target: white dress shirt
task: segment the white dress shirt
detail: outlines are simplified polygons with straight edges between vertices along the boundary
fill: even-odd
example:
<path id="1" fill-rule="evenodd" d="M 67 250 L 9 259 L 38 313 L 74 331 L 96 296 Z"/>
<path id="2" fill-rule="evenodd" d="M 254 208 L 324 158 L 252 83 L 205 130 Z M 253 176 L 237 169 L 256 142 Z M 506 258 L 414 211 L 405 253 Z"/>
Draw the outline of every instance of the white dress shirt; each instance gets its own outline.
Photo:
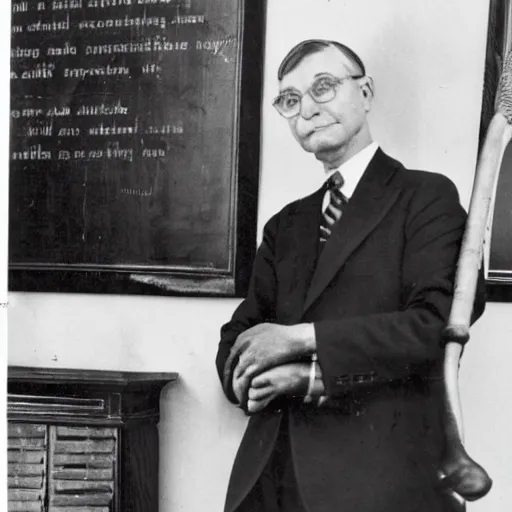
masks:
<path id="1" fill-rule="evenodd" d="M 372 142 L 367 146 L 336 169 L 329 169 L 326 173 L 326 180 L 337 171 L 340 172 L 344 180 L 344 185 L 339 189 L 347 199 L 350 199 L 366 169 L 376 152 L 379 146 L 376 142 Z M 323 197 L 322 211 L 325 211 L 330 201 L 329 191 L 327 191 Z"/>

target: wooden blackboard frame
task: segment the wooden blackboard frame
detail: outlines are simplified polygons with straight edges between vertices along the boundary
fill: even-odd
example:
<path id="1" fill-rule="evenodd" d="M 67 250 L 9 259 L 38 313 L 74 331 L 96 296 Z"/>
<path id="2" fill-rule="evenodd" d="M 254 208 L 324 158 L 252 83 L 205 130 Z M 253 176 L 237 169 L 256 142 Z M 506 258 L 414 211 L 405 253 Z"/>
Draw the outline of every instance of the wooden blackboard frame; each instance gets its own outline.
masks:
<path id="1" fill-rule="evenodd" d="M 236 176 L 231 198 L 234 220 L 231 235 L 233 242 L 230 251 L 231 270 L 227 272 L 204 268 L 180 267 L 141 267 L 124 270 L 107 265 L 85 265 L 75 266 L 64 264 L 46 263 L 28 264 L 9 261 L 9 291 L 97 293 L 243 297 L 247 291 L 256 247 L 256 234 L 259 176 L 260 127 L 263 69 L 265 2 L 246 0 L 238 0 L 242 10 L 240 73 L 237 90 L 239 97 L 238 126 L 236 135 Z"/>
<path id="2" fill-rule="evenodd" d="M 482 105 L 479 142 L 479 149 L 481 149 L 487 129 L 494 112 L 494 105 L 496 93 L 501 72 L 501 63 L 505 54 L 512 50 L 512 2 L 508 0 L 491 0 L 489 8 L 489 17 Z M 488 267 L 486 283 L 488 300 L 502 302 L 512 302 L 512 268 L 495 268 L 490 258 L 494 234 L 486 242 L 486 260 Z M 489 228 L 489 233 L 502 232 L 502 227 L 497 225 L 496 216 L 492 216 Z M 500 176 L 505 172 L 505 169 L 500 169 Z M 498 176 L 498 187 L 501 179 Z"/>

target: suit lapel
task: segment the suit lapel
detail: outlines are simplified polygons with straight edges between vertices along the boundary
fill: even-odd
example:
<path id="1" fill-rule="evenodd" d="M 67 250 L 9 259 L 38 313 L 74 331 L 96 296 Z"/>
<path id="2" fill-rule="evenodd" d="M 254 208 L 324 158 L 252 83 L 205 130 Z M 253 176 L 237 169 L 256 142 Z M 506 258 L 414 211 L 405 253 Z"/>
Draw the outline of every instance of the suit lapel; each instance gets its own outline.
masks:
<path id="1" fill-rule="evenodd" d="M 322 201 L 325 193 L 325 186 L 322 186 L 319 190 L 295 204 L 289 215 L 285 230 L 288 234 L 291 250 L 287 251 L 288 255 L 281 268 L 286 273 L 286 277 L 280 279 L 281 286 L 286 282 L 287 291 L 285 295 L 288 302 L 287 310 L 289 315 L 288 323 L 296 323 L 301 316 L 306 295 L 313 273 L 318 255 L 319 233 Z"/>
<path id="2" fill-rule="evenodd" d="M 400 190 L 389 183 L 396 170 L 397 163 L 385 155 L 379 148 L 361 179 L 352 197 L 344 210 L 342 219 L 335 226 L 318 259 L 304 305 L 303 314 L 314 303 L 354 251 L 375 228 L 393 205 L 398 197 Z"/>

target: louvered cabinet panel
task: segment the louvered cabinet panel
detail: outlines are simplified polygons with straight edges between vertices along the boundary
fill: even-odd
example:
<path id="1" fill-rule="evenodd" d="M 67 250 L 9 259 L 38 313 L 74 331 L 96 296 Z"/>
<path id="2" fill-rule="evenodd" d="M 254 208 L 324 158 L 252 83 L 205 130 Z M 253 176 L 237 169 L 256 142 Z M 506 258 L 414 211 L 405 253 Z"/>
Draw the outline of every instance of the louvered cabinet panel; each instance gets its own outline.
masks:
<path id="1" fill-rule="evenodd" d="M 41 512 L 44 508 L 46 493 L 47 455 L 48 429 L 46 425 L 21 423 L 15 424 L 9 423 L 8 428 L 8 512 Z"/>
<path id="2" fill-rule="evenodd" d="M 9 367 L 8 382 L 9 458 L 9 512 L 158 512 L 158 478 L 159 452 L 157 423 L 159 419 L 160 392 L 165 385 L 176 380 L 177 373 L 116 372 L 93 370 L 44 368 Z"/>
<path id="3" fill-rule="evenodd" d="M 49 512 L 110 512 L 113 508 L 114 493 L 116 477 L 116 469 L 118 430 L 114 428 L 104 427 L 51 426 L 49 430 L 49 449 L 48 474 Z"/>

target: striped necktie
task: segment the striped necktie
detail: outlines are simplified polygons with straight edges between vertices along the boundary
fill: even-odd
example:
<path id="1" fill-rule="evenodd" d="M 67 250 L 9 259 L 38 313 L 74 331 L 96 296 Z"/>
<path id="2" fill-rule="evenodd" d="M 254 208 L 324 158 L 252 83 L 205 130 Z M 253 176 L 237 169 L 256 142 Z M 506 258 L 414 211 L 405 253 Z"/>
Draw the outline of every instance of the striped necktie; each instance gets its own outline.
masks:
<path id="1" fill-rule="evenodd" d="M 341 217 L 343 213 L 343 207 L 347 204 L 348 200 L 344 194 L 340 190 L 344 183 L 344 179 L 339 171 L 337 171 L 332 175 L 330 176 L 326 183 L 327 190 L 329 191 L 329 203 L 326 209 L 323 213 L 320 228 L 320 242 L 323 244 L 329 238 L 333 226 Z"/>

